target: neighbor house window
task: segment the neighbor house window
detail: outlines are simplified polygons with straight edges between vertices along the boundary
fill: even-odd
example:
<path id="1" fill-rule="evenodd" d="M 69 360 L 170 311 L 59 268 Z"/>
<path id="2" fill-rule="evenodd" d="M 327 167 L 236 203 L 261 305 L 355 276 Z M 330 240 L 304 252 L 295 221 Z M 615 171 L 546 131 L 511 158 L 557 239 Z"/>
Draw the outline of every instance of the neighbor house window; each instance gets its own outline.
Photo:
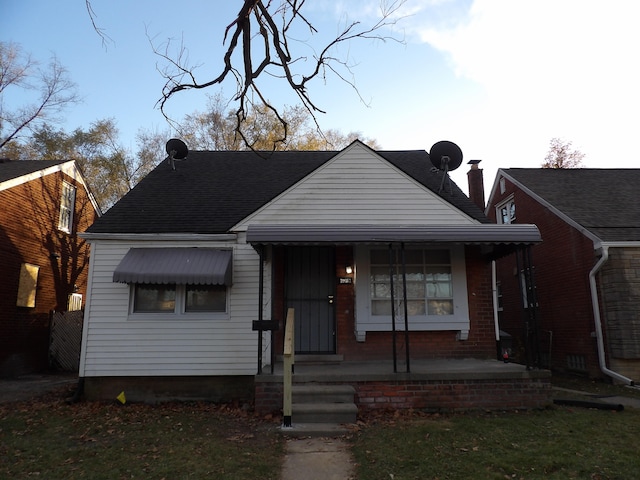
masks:
<path id="1" fill-rule="evenodd" d="M 223 285 L 197 285 L 133 284 L 133 304 L 132 309 L 133 313 L 171 313 L 210 312 L 225 313 L 227 308 L 227 288 Z"/>
<path id="2" fill-rule="evenodd" d="M 515 223 L 516 217 L 516 208 L 514 199 L 512 197 L 506 201 L 499 204 L 496 208 L 498 223 L 503 224 L 508 224 Z"/>
<path id="3" fill-rule="evenodd" d="M 452 271 L 450 253 L 449 249 L 426 249 L 422 250 L 405 250 L 406 293 L 407 297 L 407 311 L 409 316 L 416 316 L 433 315 L 440 316 L 453 314 L 453 296 Z M 391 315 L 392 307 L 390 281 L 393 272 L 394 294 L 395 312 L 402 312 L 404 308 L 403 277 L 402 263 L 399 250 L 393 252 L 393 268 L 389 266 L 389 250 L 371 250 L 370 255 L 370 285 L 371 311 L 372 315 Z"/>
<path id="4" fill-rule="evenodd" d="M 76 188 L 72 185 L 66 182 L 62 182 L 62 191 L 60 204 L 59 221 L 58 228 L 64 232 L 71 233 L 73 226 L 73 220 L 75 204 Z"/>

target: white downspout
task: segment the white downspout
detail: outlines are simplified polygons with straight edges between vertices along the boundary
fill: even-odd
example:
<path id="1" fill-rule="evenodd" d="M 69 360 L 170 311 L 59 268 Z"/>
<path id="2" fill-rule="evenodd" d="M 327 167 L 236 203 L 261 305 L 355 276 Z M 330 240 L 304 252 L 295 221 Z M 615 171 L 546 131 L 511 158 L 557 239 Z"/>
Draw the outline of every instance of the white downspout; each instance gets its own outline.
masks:
<path id="1" fill-rule="evenodd" d="M 602 256 L 590 272 L 589 277 L 594 318 L 600 369 L 605 374 L 615 379 L 628 385 L 634 385 L 633 380 L 609 369 L 606 365 L 606 361 L 602 325 L 601 321 L 599 301 L 596 283 L 596 275 L 601 268 L 608 259 L 608 246 L 602 245 Z"/>
<path id="2" fill-rule="evenodd" d="M 497 286 L 496 263 L 494 259 L 491 263 L 492 279 L 493 306 L 494 323 L 496 342 L 500 342 L 500 332 L 498 310 L 498 297 Z"/>

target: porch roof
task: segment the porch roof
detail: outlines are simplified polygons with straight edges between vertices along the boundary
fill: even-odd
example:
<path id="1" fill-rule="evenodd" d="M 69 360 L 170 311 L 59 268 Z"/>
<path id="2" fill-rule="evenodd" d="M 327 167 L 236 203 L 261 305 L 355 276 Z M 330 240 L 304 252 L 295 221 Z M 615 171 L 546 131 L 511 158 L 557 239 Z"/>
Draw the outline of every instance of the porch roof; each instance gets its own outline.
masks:
<path id="1" fill-rule="evenodd" d="M 447 243 L 497 245 L 531 245 L 542 241 L 540 233 L 536 225 L 530 224 L 511 224 L 507 225 L 489 224 L 409 226 L 381 225 L 281 225 L 252 225 L 248 226 L 246 242 L 254 245 L 281 244 L 378 244 L 401 243 Z"/>
<path id="2" fill-rule="evenodd" d="M 128 283 L 221 285 L 231 285 L 232 275 L 231 261 L 232 257 L 232 251 L 209 248 L 131 248 L 118 265 L 113 274 L 113 282 Z"/>

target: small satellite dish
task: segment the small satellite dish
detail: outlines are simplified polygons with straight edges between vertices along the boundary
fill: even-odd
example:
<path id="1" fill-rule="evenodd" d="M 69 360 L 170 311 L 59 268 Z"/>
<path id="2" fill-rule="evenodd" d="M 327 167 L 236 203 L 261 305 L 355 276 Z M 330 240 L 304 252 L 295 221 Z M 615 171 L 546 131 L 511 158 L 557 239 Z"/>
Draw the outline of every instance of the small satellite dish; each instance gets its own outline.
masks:
<path id="1" fill-rule="evenodd" d="M 188 149 L 186 144 L 181 139 L 173 138 L 168 140 L 166 144 L 166 153 L 167 151 L 169 161 L 173 169 L 175 170 L 175 165 L 174 160 L 181 160 L 186 158 L 188 154 Z"/>
<path id="2" fill-rule="evenodd" d="M 449 141 L 440 141 L 431 146 L 430 158 L 433 165 L 440 170 L 447 171 L 452 171 L 458 168 L 462 164 L 463 156 L 461 149 L 454 143 Z"/>
<path id="3" fill-rule="evenodd" d="M 442 181 L 438 193 L 440 193 L 444 187 L 445 179 L 449 178 L 450 193 L 454 193 L 451 187 L 451 181 L 447 173 L 456 169 L 462 164 L 463 156 L 461 149 L 454 143 L 449 141 L 439 141 L 432 146 L 429 155 L 432 164 L 439 170 L 443 172 Z"/>

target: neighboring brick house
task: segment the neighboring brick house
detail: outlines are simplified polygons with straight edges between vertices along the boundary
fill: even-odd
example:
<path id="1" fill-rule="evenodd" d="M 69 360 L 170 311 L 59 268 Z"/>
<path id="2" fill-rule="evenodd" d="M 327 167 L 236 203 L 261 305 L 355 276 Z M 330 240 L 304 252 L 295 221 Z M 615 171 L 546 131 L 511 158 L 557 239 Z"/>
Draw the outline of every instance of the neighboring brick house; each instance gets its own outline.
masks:
<path id="1" fill-rule="evenodd" d="M 46 370 L 48 363 L 49 321 L 51 310 L 64 311 L 70 308 L 80 308 L 86 292 L 89 255 L 89 245 L 76 234 L 85 229 L 99 216 L 99 209 L 88 189 L 85 181 L 74 161 L 14 161 L 2 159 L 0 163 L 0 376 L 13 376 Z"/>
<path id="2" fill-rule="evenodd" d="M 341 151 L 266 152 L 238 151 L 193 151 L 182 161 L 162 162 L 82 235 L 93 245 L 79 375 L 88 398 L 114 399 L 123 390 L 132 401 L 178 395 L 182 398 L 225 399 L 256 395 L 256 410 L 264 410 L 283 396 L 261 387 L 266 383 L 283 388 L 262 366 L 274 366 L 283 350 L 284 319 L 289 308 L 295 309 L 295 361 L 338 362 L 337 371 L 349 375 L 347 364 L 366 362 L 390 367 L 381 378 L 390 387 L 361 397 L 374 398 L 377 407 L 389 405 L 385 392 L 400 390 L 394 402 L 411 391 L 413 406 L 438 408 L 540 406 L 538 391 L 546 392 L 546 382 L 519 365 L 506 365 L 495 360 L 496 341 L 491 280 L 491 256 L 540 241 L 535 225 L 494 225 L 462 191 L 432 164 L 426 151 L 374 151 L 357 140 Z M 393 373 L 391 366 L 396 343 L 400 361 L 427 361 L 475 359 L 491 366 L 454 378 L 434 375 L 432 370 Z M 359 388 L 372 381 L 363 371 Z"/>
<path id="3" fill-rule="evenodd" d="M 522 268 L 517 268 L 514 256 L 499 260 L 497 269 L 501 293 L 501 329 L 513 336 L 514 354 L 522 359 L 521 348 L 523 343 L 524 321 L 535 310 L 537 323 L 537 337 L 541 362 L 557 370 L 575 372 L 595 377 L 607 375 L 615 380 L 628 383 L 640 379 L 640 169 L 499 169 L 486 210 L 486 215 L 500 223 L 532 223 L 538 225 L 543 242 L 531 248 L 535 289 L 529 301 L 536 303 L 525 309 L 526 300 L 522 300 Z"/>

